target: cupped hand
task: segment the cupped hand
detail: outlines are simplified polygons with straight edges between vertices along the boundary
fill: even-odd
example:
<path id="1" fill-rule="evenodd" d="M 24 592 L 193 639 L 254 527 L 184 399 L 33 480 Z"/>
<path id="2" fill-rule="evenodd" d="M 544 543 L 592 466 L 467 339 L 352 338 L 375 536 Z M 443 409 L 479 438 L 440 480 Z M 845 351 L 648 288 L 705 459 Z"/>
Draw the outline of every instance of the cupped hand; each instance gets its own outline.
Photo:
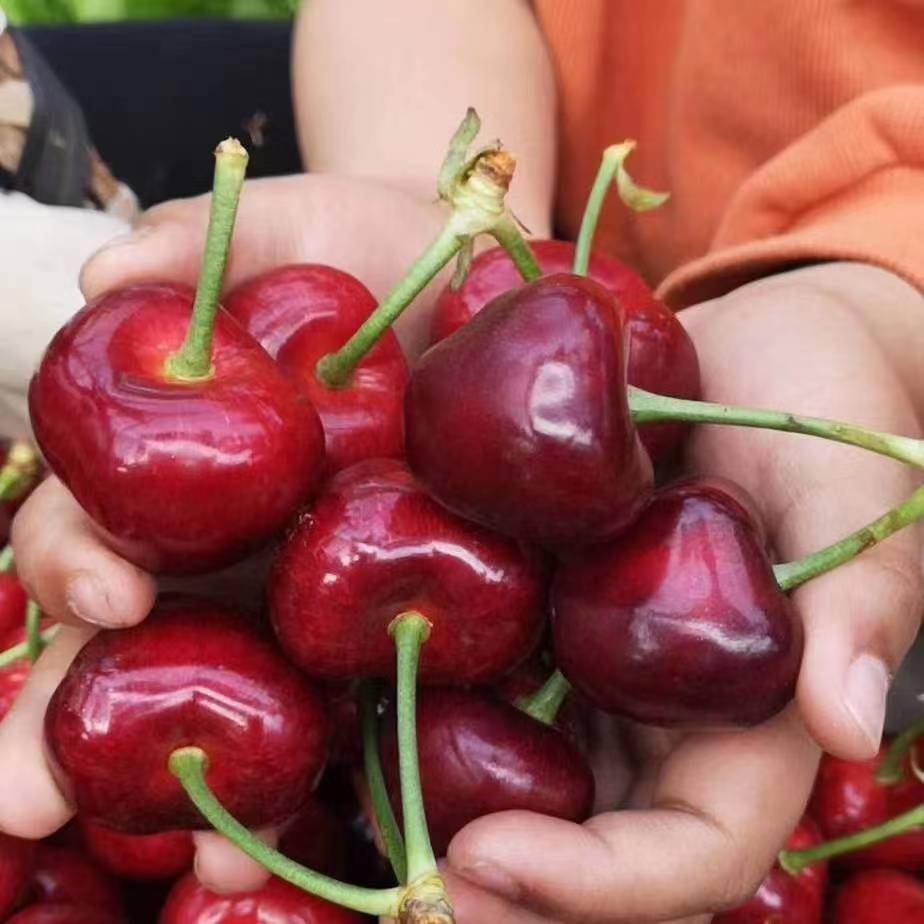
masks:
<path id="1" fill-rule="evenodd" d="M 43 750 L 42 724 L 47 703 L 74 656 L 97 628 L 124 628 L 141 622 L 151 609 L 158 589 L 158 581 L 112 551 L 86 514 L 59 480 L 51 477 L 38 488 L 16 517 L 12 535 L 18 574 L 47 615 L 64 626 L 38 662 L 12 711 L 0 727 L 0 830 L 25 838 L 44 838 L 65 823 L 74 812 L 47 766 Z M 327 262 L 355 273 L 380 297 L 439 229 L 441 210 L 409 193 L 368 182 L 334 177 L 299 176 L 247 183 L 242 196 L 226 281 L 228 288 L 253 275 L 291 261 Z M 145 214 L 132 235 L 116 240 L 95 255 L 82 271 L 81 286 L 87 300 L 124 285 L 152 280 L 196 283 L 207 221 L 208 196 L 164 204 Z M 266 874 L 217 834 L 197 834 L 196 870 L 203 882 L 216 891 L 249 889 L 260 885 Z M 167 587 L 216 594 L 237 604 L 262 598 L 265 555 L 221 574 L 170 583 Z M 409 349 L 419 349 L 427 328 L 413 320 L 413 309 L 402 330 Z"/>
<path id="2" fill-rule="evenodd" d="M 741 903 L 754 891 L 804 809 L 816 770 L 820 747 L 848 759 L 870 758 L 880 742 L 889 680 L 917 632 L 923 603 L 920 531 L 909 528 L 840 569 L 803 586 L 794 596 L 807 638 L 795 704 L 769 722 L 750 730 L 671 733 L 635 728 L 631 733 L 640 757 L 628 810 L 606 811 L 580 825 L 515 811 L 477 820 L 457 835 L 447 855 L 460 924 L 501 919 L 516 924 L 607 924 L 686 920 Z M 824 416 L 918 437 L 924 394 L 911 359 L 924 351 L 921 295 L 887 272 L 864 266 L 831 263 L 772 277 L 685 312 L 683 317 L 698 347 L 706 399 Z M 906 498 L 920 481 L 919 474 L 863 451 L 789 434 L 700 426 L 691 442 L 688 463 L 693 471 L 726 476 L 744 485 L 756 499 L 780 560 L 802 557 L 863 525 Z M 618 761 L 619 753 L 597 754 L 597 766 Z"/>

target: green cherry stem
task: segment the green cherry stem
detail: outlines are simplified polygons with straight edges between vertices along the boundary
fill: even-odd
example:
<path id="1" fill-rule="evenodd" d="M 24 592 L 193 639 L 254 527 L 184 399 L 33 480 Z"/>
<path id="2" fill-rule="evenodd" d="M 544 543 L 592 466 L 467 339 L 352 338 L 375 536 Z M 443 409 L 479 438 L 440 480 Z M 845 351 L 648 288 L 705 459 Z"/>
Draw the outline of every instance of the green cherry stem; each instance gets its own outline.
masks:
<path id="1" fill-rule="evenodd" d="M 38 476 L 39 467 L 36 451 L 28 441 L 23 439 L 18 439 L 11 444 L 3 464 L 0 468 L 0 502 L 9 501 L 16 501 L 25 495 L 35 482 Z"/>
<path id="2" fill-rule="evenodd" d="M 357 912 L 377 916 L 397 916 L 401 898 L 402 889 L 375 890 L 347 884 L 307 869 L 258 839 L 223 807 L 213 794 L 205 778 L 208 767 L 208 757 L 199 747 L 184 747 L 174 751 L 169 757 L 169 768 L 198 810 L 211 825 L 232 843 L 271 873 L 308 893 Z"/>
<path id="3" fill-rule="evenodd" d="M 547 725 L 553 725 L 562 705 L 571 691 L 572 687 L 568 680 L 556 669 L 540 688 L 531 696 L 520 699 L 517 703 L 517 707 L 530 716 Z"/>
<path id="4" fill-rule="evenodd" d="M 827 547 L 796 561 L 776 565 L 773 572 L 782 590 L 789 591 L 814 578 L 835 569 L 851 560 L 865 550 L 877 544 L 907 526 L 924 518 L 924 486 L 913 493 L 909 499 L 869 524 Z"/>
<path id="5" fill-rule="evenodd" d="M 388 857 L 399 883 L 403 885 L 407 882 L 407 866 L 404 841 L 389 798 L 382 769 L 379 745 L 379 718 L 378 714 L 379 684 L 373 681 L 365 681 L 360 685 L 359 694 L 363 747 L 364 770 L 376 821 Z"/>
<path id="6" fill-rule="evenodd" d="M 876 774 L 876 781 L 883 785 L 894 785 L 904 780 L 904 759 L 912 747 L 924 733 L 924 716 L 913 723 L 893 740 Z"/>
<path id="7" fill-rule="evenodd" d="M 604 201 L 615 178 L 620 198 L 632 210 L 640 212 L 657 208 L 669 198 L 669 194 L 646 189 L 637 185 L 625 169 L 625 161 L 635 147 L 635 140 L 628 140 L 608 147 L 603 152 L 601 163 L 587 202 L 577 240 L 572 271 L 577 275 L 587 275 L 592 246 Z"/>
<path id="8" fill-rule="evenodd" d="M 418 611 L 408 611 L 398 615 L 388 627 L 397 651 L 396 692 L 396 711 L 399 770 L 407 864 L 407 892 L 403 898 L 399 921 L 403 924 L 413 922 L 421 924 L 450 924 L 454 919 L 442 879 L 439 875 L 429 835 L 420 777 L 416 722 L 417 677 L 421 650 L 430 634 L 431 623 Z"/>
<path id="9" fill-rule="evenodd" d="M 9 573 L 12 569 L 14 561 L 14 552 L 11 545 L 6 545 L 0 552 L 0 573 Z"/>
<path id="10" fill-rule="evenodd" d="M 542 271 L 529 244 L 517 226 L 516 222 L 507 214 L 496 224 L 491 233 L 494 238 L 504 249 L 511 258 L 525 282 L 535 281 L 542 275 Z"/>
<path id="11" fill-rule="evenodd" d="M 26 642 L 26 657 L 33 665 L 37 660 L 46 646 L 40 628 L 42 613 L 37 603 L 30 599 L 27 603 L 25 620 Z"/>
<path id="12" fill-rule="evenodd" d="M 633 419 L 638 424 L 672 421 L 738 426 L 774 430 L 813 436 L 862 448 L 924 470 L 924 441 L 907 437 L 874 431 L 835 421 L 770 410 L 748 408 L 661 396 L 629 386 L 629 404 Z"/>
<path id="13" fill-rule="evenodd" d="M 20 661 L 27 659 L 29 651 L 29 645 L 27 641 L 0 652 L 0 670 L 7 668 Z M 58 630 L 58 626 L 53 626 L 41 633 L 41 641 L 43 646 L 47 646 L 55 636 Z"/>
<path id="14" fill-rule="evenodd" d="M 192 316 L 185 340 L 179 351 L 168 358 L 166 365 L 166 373 L 173 380 L 191 382 L 207 379 L 212 373 L 212 350 L 215 319 L 241 191 L 248 161 L 247 152 L 236 139 L 228 138 L 220 143 L 215 151 L 215 166 L 213 187 L 203 261 L 196 292 Z"/>
<path id="15" fill-rule="evenodd" d="M 848 836 L 826 842 L 804 850 L 796 851 L 782 850 L 778 857 L 781 868 L 792 875 L 796 875 L 808 866 L 872 846 L 902 834 L 921 829 L 924 825 L 924 805 L 921 805 L 882 824 Z"/>

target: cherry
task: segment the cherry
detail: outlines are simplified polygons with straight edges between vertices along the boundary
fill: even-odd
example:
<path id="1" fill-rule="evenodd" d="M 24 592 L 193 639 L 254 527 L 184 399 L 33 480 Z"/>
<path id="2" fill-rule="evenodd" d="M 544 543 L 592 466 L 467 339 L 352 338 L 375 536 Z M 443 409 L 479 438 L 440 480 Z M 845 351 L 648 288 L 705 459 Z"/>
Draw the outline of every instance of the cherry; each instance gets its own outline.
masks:
<path id="1" fill-rule="evenodd" d="M 275 924 L 359 924 L 363 919 L 361 915 L 329 903 L 306 893 L 274 877 L 259 890 L 231 895 L 217 895 L 206 890 L 192 875 L 188 875 L 175 884 L 161 913 L 160 924 L 267 924 L 271 921 Z"/>
<path id="2" fill-rule="evenodd" d="M 225 299 L 226 308 L 286 371 L 299 383 L 318 411 L 325 435 L 327 469 L 330 474 L 368 457 L 403 457 L 404 447 L 403 397 L 408 377 L 407 364 L 395 334 L 389 329 L 356 367 L 346 387 L 333 389 L 321 383 L 314 371 L 321 357 L 340 347 L 376 308 L 376 299 L 355 277 L 329 266 L 306 264 L 278 267 L 238 286 Z"/>
<path id="3" fill-rule="evenodd" d="M 31 662 L 24 657 L 0 669 L 0 719 L 6 716 L 14 704 L 27 680 L 31 669 Z M 22 622 L 3 637 L 0 648 L 4 651 L 18 646 L 25 642 L 27 634 L 24 626 Z"/>
<path id="4" fill-rule="evenodd" d="M 164 370 L 165 361 L 180 347 L 190 320 L 192 291 L 173 285 L 137 285 L 105 295 L 82 310 L 55 336 L 30 387 L 30 411 L 37 438 L 51 466 L 92 518 L 115 538 L 126 557 L 149 570 L 165 573 L 196 573 L 233 562 L 263 544 L 284 526 L 317 484 L 323 465 L 323 434 L 314 409 L 297 392 L 259 345 L 222 311 L 218 313 L 214 336 L 214 375 L 200 382 L 172 381 Z"/>
<path id="5" fill-rule="evenodd" d="M 432 845 L 438 855 L 444 855 L 454 835 L 468 823 L 484 815 L 504 810 L 521 809 L 581 822 L 590 814 L 594 795 L 593 773 L 578 749 L 565 735 L 487 692 L 439 688 L 420 690 L 417 705 L 417 732 L 421 779 Z M 381 741 L 382 759 L 392 803 L 398 807 L 400 796 L 394 715 L 386 712 Z"/>
<path id="6" fill-rule="evenodd" d="M 448 509 L 505 534 L 557 545 L 601 541 L 622 530 L 638 516 L 649 498 L 652 482 L 651 463 L 638 440 L 627 406 L 622 313 L 613 294 L 590 279 L 562 274 L 543 278 L 495 299 L 454 335 L 428 350 L 412 373 L 406 400 L 407 452 L 409 464 L 426 489 Z"/>
<path id="7" fill-rule="evenodd" d="M 322 687 L 326 697 L 328 713 L 331 719 L 332 736 L 329 766 L 362 766 L 362 743 L 359 712 L 356 695 L 356 683 L 330 683 Z"/>
<path id="8" fill-rule="evenodd" d="M 566 678 L 598 707 L 650 724 L 667 725 L 728 723 L 756 724 L 776 713 L 791 699 L 801 658 L 802 634 L 793 606 L 778 587 L 757 526 L 732 489 L 724 489 L 718 480 L 692 480 L 660 490 L 638 522 L 615 540 L 562 562 L 553 583 L 553 625 L 556 662 Z"/>
<path id="9" fill-rule="evenodd" d="M 324 766 L 327 743 L 327 720 L 319 694 L 278 652 L 254 621 L 204 601 L 178 599 L 161 601 L 150 618 L 138 627 L 96 635 L 78 655 L 49 704 L 45 725 L 48 748 L 63 784 L 84 819 L 133 835 L 202 828 L 205 823 L 167 766 L 173 750 L 200 746 L 210 761 L 206 779 L 220 800 L 244 825 L 260 827 L 286 820 L 305 803 Z"/>
<path id="10" fill-rule="evenodd" d="M 821 924 L 827 880 L 827 865 L 822 863 L 807 868 L 794 877 L 775 864 L 752 899 L 737 908 L 716 915 L 713 919 L 713 924 L 771 924 L 775 922 L 790 924 Z M 804 816 L 787 842 L 787 849 L 796 850 L 806 849 L 821 842 L 822 838 L 817 826 L 809 816 Z"/>
<path id="11" fill-rule="evenodd" d="M 421 654 L 421 676 L 427 682 L 468 683 L 495 679 L 527 656 L 540 632 L 544 614 L 543 575 L 538 559 L 514 541 L 493 534 L 446 512 L 427 495 L 402 462 L 395 460 L 368 460 L 338 474 L 280 547 L 269 590 L 272 622 L 285 652 L 311 676 L 334 679 L 395 675 L 395 653 L 388 627 L 401 612 L 416 610 L 432 623 L 432 632 Z"/>
<path id="12" fill-rule="evenodd" d="M 344 824 L 317 798 L 310 800 L 285 827 L 279 839 L 278 850 L 287 857 L 313 870 L 338 879 L 345 878 L 347 867 L 347 839 Z"/>
<path id="13" fill-rule="evenodd" d="M 877 781 L 876 775 L 887 753 L 887 747 L 883 746 L 875 758 L 865 761 L 852 762 L 826 755 L 822 759 L 809 809 L 828 839 L 840 838 L 881 824 L 924 803 L 924 784 L 917 779 L 910 767 L 910 757 L 905 755 L 902 780 L 894 785 L 885 785 Z M 924 831 L 911 831 L 883 842 L 837 858 L 836 865 L 850 868 L 888 867 L 916 872 L 924 871 Z"/>
<path id="14" fill-rule="evenodd" d="M 700 370 L 695 347 L 683 327 L 671 311 L 653 295 L 648 286 L 636 272 L 619 260 L 601 253 L 593 253 L 590 259 L 588 276 L 613 292 L 626 314 L 628 330 L 628 383 L 649 391 L 680 398 L 696 399 L 700 394 Z M 522 284 L 521 274 L 503 248 L 493 248 L 476 255 L 464 283 L 455 291 L 448 285 L 438 297 L 431 323 L 431 343 L 439 342 L 464 325 L 490 301 Z M 571 272 L 575 248 L 569 241 L 538 240 L 529 242 L 535 258 L 545 275 Z M 654 461 L 661 461 L 680 441 L 688 429 L 684 424 L 657 424 L 640 427 L 639 437 Z"/>
<path id="15" fill-rule="evenodd" d="M 833 908 L 832 924 L 924 924 L 924 884 L 914 877 L 892 869 L 879 869 L 857 873 L 840 886 L 836 893 Z"/>
<path id="16" fill-rule="evenodd" d="M 12 837 L 0 832 L 0 919 L 4 919 L 23 895 L 31 878 L 35 856 L 35 846 L 34 842 Z"/>
<path id="17" fill-rule="evenodd" d="M 80 828 L 83 840 L 89 853 L 99 865 L 114 875 L 127 880 L 153 881 L 176 878 L 192 867 L 195 851 L 191 834 L 187 830 L 144 836 L 122 834 L 79 817 Z"/>
<path id="18" fill-rule="evenodd" d="M 118 887 L 113 879 L 108 876 L 87 857 L 73 849 L 40 843 L 37 850 L 30 891 L 30 900 L 39 904 L 66 905 L 97 909 L 117 916 L 121 914 L 122 903 Z"/>
<path id="19" fill-rule="evenodd" d="M 27 907 L 9 919 L 7 924 L 121 924 L 122 920 L 121 916 L 105 909 L 68 904 L 38 904 Z"/>
<path id="20" fill-rule="evenodd" d="M 0 570 L 0 648 L 7 648 L 6 640 L 14 631 L 23 626 L 26 612 L 27 596 L 24 588 L 17 578 L 12 574 Z"/>

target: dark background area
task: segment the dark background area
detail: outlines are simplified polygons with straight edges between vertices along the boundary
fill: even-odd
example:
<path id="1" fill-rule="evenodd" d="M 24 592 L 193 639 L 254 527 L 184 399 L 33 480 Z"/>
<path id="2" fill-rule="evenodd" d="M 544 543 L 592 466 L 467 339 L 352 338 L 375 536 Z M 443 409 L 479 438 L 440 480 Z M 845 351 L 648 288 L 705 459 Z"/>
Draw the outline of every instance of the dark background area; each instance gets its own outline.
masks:
<path id="1" fill-rule="evenodd" d="M 160 23 L 128 23 L 30 28 L 23 30 L 81 105 L 95 145 L 116 176 L 127 183 L 146 206 L 172 198 L 198 194 L 211 188 L 213 164 L 209 153 L 222 138 L 233 135 L 245 143 L 251 154 L 249 178 L 297 172 L 301 169 L 294 129 L 289 71 L 291 25 L 288 21 L 274 22 L 171 21 Z"/>

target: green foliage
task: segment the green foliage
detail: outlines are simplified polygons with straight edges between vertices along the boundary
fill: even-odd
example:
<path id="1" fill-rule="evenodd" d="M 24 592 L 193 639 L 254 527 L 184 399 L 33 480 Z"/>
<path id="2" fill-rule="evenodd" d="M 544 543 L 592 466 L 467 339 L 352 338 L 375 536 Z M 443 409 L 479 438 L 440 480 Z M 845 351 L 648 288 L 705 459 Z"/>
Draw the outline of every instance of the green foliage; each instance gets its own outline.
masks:
<path id="1" fill-rule="evenodd" d="M 39 25 L 61 23 L 100 22 L 134 20 L 158 20 L 176 18 L 252 19 L 290 17 L 299 0 L 3 0 L 3 7 L 13 25 Z"/>

